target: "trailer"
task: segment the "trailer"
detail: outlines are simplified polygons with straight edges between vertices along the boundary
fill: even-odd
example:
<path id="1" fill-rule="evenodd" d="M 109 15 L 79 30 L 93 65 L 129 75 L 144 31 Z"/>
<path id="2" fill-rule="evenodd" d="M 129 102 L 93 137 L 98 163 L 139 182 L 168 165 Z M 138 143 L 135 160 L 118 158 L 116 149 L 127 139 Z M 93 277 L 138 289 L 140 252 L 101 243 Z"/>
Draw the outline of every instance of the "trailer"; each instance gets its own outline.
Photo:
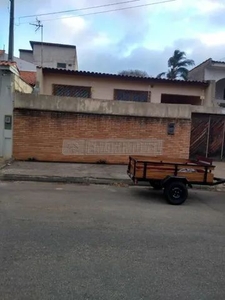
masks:
<path id="1" fill-rule="evenodd" d="M 160 156 L 156 157 L 144 156 L 129 156 L 129 163 L 127 173 L 129 177 L 133 180 L 134 184 L 138 184 L 140 182 L 149 182 L 154 189 L 163 190 L 165 196 L 168 203 L 175 205 L 179 205 L 185 202 L 188 197 L 188 187 L 191 188 L 195 185 L 202 185 L 213 186 L 225 183 L 225 179 L 215 177 L 214 174 L 215 167 L 211 159 L 199 157 L 195 160 L 191 160 L 175 158 L 171 158 Z"/>

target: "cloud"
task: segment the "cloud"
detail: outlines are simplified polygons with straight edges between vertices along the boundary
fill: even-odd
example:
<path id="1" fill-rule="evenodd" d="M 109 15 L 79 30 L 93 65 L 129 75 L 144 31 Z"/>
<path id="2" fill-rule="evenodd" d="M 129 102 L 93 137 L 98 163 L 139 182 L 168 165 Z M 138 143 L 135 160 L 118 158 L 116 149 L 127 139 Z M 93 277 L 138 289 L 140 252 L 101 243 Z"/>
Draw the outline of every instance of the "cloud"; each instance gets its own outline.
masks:
<path id="1" fill-rule="evenodd" d="M 223 32 L 210 33 L 202 34 L 199 36 L 199 38 L 202 42 L 203 43 L 208 46 L 225 45 L 225 31 L 221 31 Z"/>
<path id="2" fill-rule="evenodd" d="M 148 49 L 143 47 L 137 48 L 131 52 L 129 56 L 119 56 L 115 53 L 109 51 L 105 52 L 97 51 L 94 49 L 91 56 L 88 56 L 88 50 L 85 51 L 79 55 L 79 65 L 82 70 L 94 71 L 111 73 L 118 73 L 119 71 L 131 69 L 139 69 L 147 72 L 151 76 L 156 76 L 160 73 L 167 70 L 167 63 L 168 59 L 173 53 L 175 49 L 179 49 L 187 51 L 188 58 L 195 60 L 196 65 L 207 59 L 211 57 L 216 60 L 225 60 L 224 47 L 220 45 L 219 46 L 215 45 L 216 46 L 207 47 L 200 41 L 196 39 L 181 39 L 175 41 L 171 47 L 166 47 L 160 51 Z"/>
<path id="3" fill-rule="evenodd" d="M 173 2 L 138 8 L 88 16 L 76 16 L 74 15 L 101 11 L 116 8 L 123 8 L 160 1 L 161 0 L 139 0 L 132 3 L 81 11 L 76 13 L 63 14 L 40 17 L 41 20 L 50 19 L 55 19 L 44 23 L 44 42 L 51 42 L 71 44 L 77 45 L 79 68 L 85 70 L 116 73 L 125 69 L 140 69 L 153 76 L 167 70 L 167 61 L 176 48 L 186 52 L 189 58 L 194 59 L 197 64 L 210 57 L 220 59 L 224 57 L 225 31 L 220 27 L 225 26 L 225 0 L 177 0 Z M 122 2 L 127 0 L 85 0 L 81 1 L 67 0 L 62 1 L 52 0 L 27 1 L 19 0 L 16 6 L 16 17 L 23 15 L 73 9 Z M 34 29 L 28 23 L 36 20 L 34 16 L 30 19 L 24 19 L 28 24 L 16 28 L 16 47 L 25 48 L 29 40 L 34 39 Z M 3 1 L 7 6 L 7 0 L 0 0 L 0 5 Z M 37 33 L 37 40 L 40 40 L 40 33 Z M 8 24 L 5 24 L 4 28 L 8 28 Z"/>
<path id="4" fill-rule="evenodd" d="M 223 1 L 219 0 L 203 0 L 201 1 L 196 1 L 196 8 L 203 14 L 215 12 L 225 8 L 225 3 Z"/>

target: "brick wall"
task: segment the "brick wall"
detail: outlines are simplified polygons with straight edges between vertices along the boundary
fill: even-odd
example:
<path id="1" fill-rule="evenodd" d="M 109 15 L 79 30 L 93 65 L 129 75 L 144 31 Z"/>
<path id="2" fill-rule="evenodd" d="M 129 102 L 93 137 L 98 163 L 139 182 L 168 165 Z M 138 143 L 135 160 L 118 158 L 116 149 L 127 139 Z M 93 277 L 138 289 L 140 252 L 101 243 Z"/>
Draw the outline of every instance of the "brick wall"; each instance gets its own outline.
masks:
<path id="1" fill-rule="evenodd" d="M 149 155 L 157 154 L 164 155 L 171 157 L 188 158 L 189 154 L 190 137 L 191 121 L 182 119 L 152 118 L 137 117 L 84 114 L 28 110 L 16 109 L 14 112 L 14 136 L 13 155 L 16 160 L 23 160 L 34 159 L 44 161 L 85 162 L 127 163 L 130 150 L 136 152 L 149 150 Z M 167 135 L 167 126 L 169 122 L 175 122 L 175 135 Z M 84 143 L 91 141 L 88 145 L 88 152 L 84 151 Z M 98 154 L 100 150 L 105 153 Z M 145 141 L 149 141 L 147 147 Z M 80 143 L 83 147 L 79 148 Z M 126 149 L 128 146 L 133 148 Z M 130 141 L 127 145 L 126 141 Z"/>

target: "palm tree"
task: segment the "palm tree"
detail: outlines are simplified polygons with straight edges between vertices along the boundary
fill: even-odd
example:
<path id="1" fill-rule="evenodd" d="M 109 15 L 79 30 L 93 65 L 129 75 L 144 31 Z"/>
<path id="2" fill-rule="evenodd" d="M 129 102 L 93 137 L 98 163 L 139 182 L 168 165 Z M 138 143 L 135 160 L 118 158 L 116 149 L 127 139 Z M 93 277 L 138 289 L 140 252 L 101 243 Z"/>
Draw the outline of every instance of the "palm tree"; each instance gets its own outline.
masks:
<path id="1" fill-rule="evenodd" d="M 118 75 L 128 76 L 141 77 L 149 77 L 148 73 L 145 71 L 140 70 L 136 69 L 135 70 L 131 69 L 132 70 L 125 70 L 118 73 Z"/>
<path id="2" fill-rule="evenodd" d="M 189 79 L 188 78 L 188 71 L 187 67 L 195 65 L 195 64 L 194 60 L 188 59 L 186 57 L 186 53 L 182 51 L 178 50 L 175 50 L 173 56 L 169 58 L 168 62 L 168 66 L 169 68 L 167 74 L 166 72 L 160 73 L 157 77 L 157 78 L 161 78 L 164 76 L 169 79 L 174 79 L 181 78 L 185 80 Z"/>

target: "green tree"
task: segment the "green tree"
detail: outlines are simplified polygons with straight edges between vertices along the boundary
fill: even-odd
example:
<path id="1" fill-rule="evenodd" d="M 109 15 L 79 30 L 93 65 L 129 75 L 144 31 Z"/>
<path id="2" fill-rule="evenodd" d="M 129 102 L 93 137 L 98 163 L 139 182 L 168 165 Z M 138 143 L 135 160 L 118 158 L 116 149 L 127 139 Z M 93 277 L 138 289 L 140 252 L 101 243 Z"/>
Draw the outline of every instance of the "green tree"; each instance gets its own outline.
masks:
<path id="1" fill-rule="evenodd" d="M 188 78 L 188 71 L 187 67 L 192 66 L 196 65 L 195 64 L 194 60 L 188 59 L 186 57 L 186 53 L 182 51 L 178 50 L 175 50 L 173 54 L 174 55 L 170 57 L 168 61 L 168 72 L 164 72 L 159 74 L 157 77 L 158 78 L 167 77 L 165 78 L 172 79 L 177 79 L 181 78 L 185 80 L 189 79 Z"/>
<path id="2" fill-rule="evenodd" d="M 124 70 L 118 73 L 118 75 L 128 76 L 143 77 L 149 77 L 148 73 L 144 71 L 139 70 L 135 69 L 137 70 Z"/>

